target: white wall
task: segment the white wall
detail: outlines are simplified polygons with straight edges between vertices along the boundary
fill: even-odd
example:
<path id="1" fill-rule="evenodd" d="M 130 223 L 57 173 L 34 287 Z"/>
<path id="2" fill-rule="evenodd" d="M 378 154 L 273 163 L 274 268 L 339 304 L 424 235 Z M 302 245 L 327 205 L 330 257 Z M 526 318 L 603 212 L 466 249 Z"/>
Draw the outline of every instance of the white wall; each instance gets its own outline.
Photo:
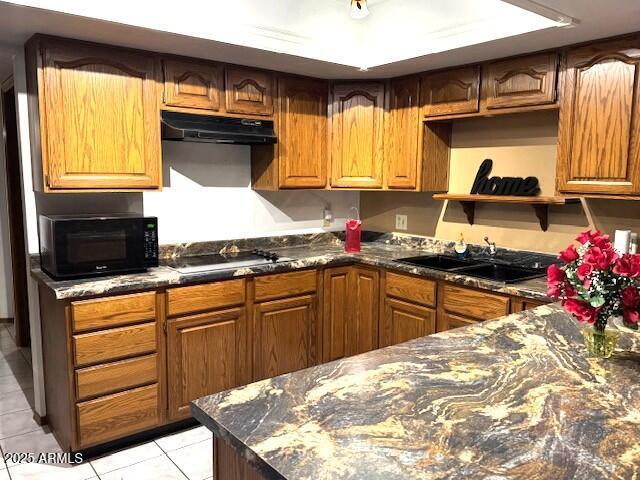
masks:
<path id="1" fill-rule="evenodd" d="M 7 199 L 6 168 L 4 128 L 2 115 L 0 115 L 0 131 L 4 132 L 0 140 L 0 243 L 0 318 L 12 318 L 14 314 L 13 284 L 11 254 L 8 210 Z M 2 107 L 0 98 L 0 113 Z"/>
<path id="2" fill-rule="evenodd" d="M 359 205 L 359 192 L 296 191 L 276 192 L 255 192 L 250 187 L 250 147 L 244 146 L 173 142 L 164 141 L 162 150 L 163 160 L 164 189 L 159 192 L 147 192 L 143 194 L 143 214 L 159 217 L 159 243 L 171 243 L 220 239 L 245 238 L 276 234 L 308 233 L 329 230 L 342 230 L 350 207 Z M 331 206 L 335 220 L 329 228 L 322 227 L 322 216 L 325 206 Z"/>

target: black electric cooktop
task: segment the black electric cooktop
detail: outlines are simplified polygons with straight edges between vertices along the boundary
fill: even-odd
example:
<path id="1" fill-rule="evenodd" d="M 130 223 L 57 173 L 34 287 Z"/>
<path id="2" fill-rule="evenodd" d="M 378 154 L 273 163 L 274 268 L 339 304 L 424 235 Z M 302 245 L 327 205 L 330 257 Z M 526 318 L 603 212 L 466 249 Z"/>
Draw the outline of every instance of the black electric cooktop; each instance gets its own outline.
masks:
<path id="1" fill-rule="evenodd" d="M 210 271 L 214 270 L 231 269 L 261 265 L 269 263 L 274 263 L 290 261 L 288 257 L 281 257 L 272 251 L 255 250 L 251 252 L 241 252 L 180 257 L 173 259 L 166 259 L 161 263 L 182 273 L 193 273 Z"/>

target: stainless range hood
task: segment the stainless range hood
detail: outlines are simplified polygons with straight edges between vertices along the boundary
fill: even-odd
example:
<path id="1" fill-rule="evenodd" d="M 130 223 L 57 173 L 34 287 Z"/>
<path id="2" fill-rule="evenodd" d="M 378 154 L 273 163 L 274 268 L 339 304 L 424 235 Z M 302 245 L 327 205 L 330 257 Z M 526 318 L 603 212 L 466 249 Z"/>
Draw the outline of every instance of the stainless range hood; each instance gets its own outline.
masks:
<path id="1" fill-rule="evenodd" d="M 191 114 L 166 111 L 162 111 L 161 116 L 162 140 L 232 144 L 251 145 L 257 145 L 276 144 L 277 140 L 273 126 L 274 121 Z"/>

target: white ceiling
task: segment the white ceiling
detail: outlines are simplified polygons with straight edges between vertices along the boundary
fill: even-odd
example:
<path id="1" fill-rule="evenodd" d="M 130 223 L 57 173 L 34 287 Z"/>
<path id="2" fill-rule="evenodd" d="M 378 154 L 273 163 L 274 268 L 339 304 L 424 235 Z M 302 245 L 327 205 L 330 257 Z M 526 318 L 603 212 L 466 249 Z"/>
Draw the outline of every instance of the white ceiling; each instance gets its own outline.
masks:
<path id="1" fill-rule="evenodd" d="M 640 0 L 539 0 L 369 0 L 370 16 L 363 20 L 352 20 L 348 14 L 349 0 L 212 0 L 150 1 L 111 0 L 107 2 L 75 0 L 25 0 L 12 2 L 0 2 L 0 49 L 19 48 L 29 36 L 38 32 L 250 65 L 328 78 L 387 77 L 521 53 L 639 30 L 640 20 Z M 558 12 L 577 21 L 571 28 L 557 28 Z M 0 75 L 6 76 L 6 56 L 0 56 Z M 368 67 L 368 71 L 359 71 L 359 67 Z"/>

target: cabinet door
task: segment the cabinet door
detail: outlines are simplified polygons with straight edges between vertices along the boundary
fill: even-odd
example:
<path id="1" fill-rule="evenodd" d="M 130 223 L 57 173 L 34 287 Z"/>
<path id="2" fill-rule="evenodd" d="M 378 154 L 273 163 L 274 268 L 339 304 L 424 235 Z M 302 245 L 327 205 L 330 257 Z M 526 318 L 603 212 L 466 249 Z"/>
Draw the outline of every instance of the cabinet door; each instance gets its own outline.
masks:
<path id="1" fill-rule="evenodd" d="M 226 111 L 230 113 L 254 115 L 262 115 L 269 116 L 273 114 L 273 104 L 274 80 L 273 75 L 269 72 L 238 67 L 227 67 L 225 87 L 226 93 Z"/>
<path id="2" fill-rule="evenodd" d="M 386 298 L 385 305 L 385 313 L 382 324 L 381 346 L 387 346 L 392 345 L 430 334 L 435 333 L 435 327 L 436 319 L 435 310 L 395 299 L 391 298 Z"/>
<path id="3" fill-rule="evenodd" d="M 422 125 L 419 108 L 419 78 L 415 77 L 391 81 L 389 93 L 389 113 L 386 125 L 387 131 L 385 146 L 385 159 L 387 166 L 387 187 L 395 189 L 417 189 L 420 153 L 419 143 L 420 131 Z"/>
<path id="4" fill-rule="evenodd" d="M 480 74 L 479 66 L 475 66 L 423 75 L 421 87 L 421 103 L 423 107 L 423 113 L 425 117 L 479 112 L 479 96 Z"/>
<path id="5" fill-rule="evenodd" d="M 323 361 L 326 362 L 372 350 L 378 347 L 379 291 L 379 274 L 377 270 L 351 266 L 327 269 L 324 273 L 323 348 Z"/>
<path id="6" fill-rule="evenodd" d="M 438 324 L 437 331 L 440 332 L 448 330 L 462 327 L 476 324 L 479 322 L 473 319 L 455 315 L 448 313 L 443 312 L 438 314 Z"/>
<path id="7" fill-rule="evenodd" d="M 558 162 L 558 190 L 562 192 L 616 194 L 640 194 L 640 90 L 639 86 L 640 36 L 629 39 L 596 44 L 568 51 L 560 110 Z"/>
<path id="8" fill-rule="evenodd" d="M 246 312 L 243 307 L 215 312 L 183 317 L 168 321 L 167 332 L 167 370 L 170 419 L 179 419 L 189 415 L 189 402 L 202 396 L 235 387 L 250 381 L 249 365 L 250 361 Z"/>
<path id="9" fill-rule="evenodd" d="M 353 305 L 352 317 L 347 330 L 347 355 L 354 355 L 367 352 L 378 348 L 379 299 L 379 272 L 373 269 L 358 267 L 353 267 L 353 282 L 349 289 L 354 298 L 350 300 Z"/>
<path id="10" fill-rule="evenodd" d="M 153 56 L 119 49 L 78 43 L 50 41 L 41 46 L 42 64 L 40 75 L 40 125 L 42 144 L 42 155 L 46 189 L 144 189 L 161 188 L 160 150 L 160 115 L 157 96 L 155 64 Z"/>
<path id="11" fill-rule="evenodd" d="M 166 58 L 163 62 L 164 74 L 164 102 L 166 106 L 200 109 L 216 112 L 221 109 L 221 94 L 223 82 L 223 70 L 221 65 L 215 63 L 183 61 Z"/>
<path id="12" fill-rule="evenodd" d="M 316 295 L 305 295 L 297 297 L 281 299 L 269 302 L 259 303 L 254 306 L 254 380 L 268 378 L 306 368 L 315 364 L 315 341 Z"/>
<path id="13" fill-rule="evenodd" d="M 331 154 L 332 170 L 331 187 L 369 188 L 383 188 L 383 151 L 384 87 L 382 83 L 373 82 L 358 84 L 334 84 L 331 123 L 332 150 Z"/>
<path id="14" fill-rule="evenodd" d="M 281 188 L 321 188 L 326 185 L 327 163 L 327 108 L 328 86 L 326 82 L 292 77 L 280 77 L 278 84 L 278 133 L 279 179 Z"/>
<path id="15" fill-rule="evenodd" d="M 483 75 L 483 87 L 486 97 L 486 108 L 491 109 L 549 104 L 554 102 L 556 98 L 556 82 L 558 59 L 557 52 L 523 57 L 488 64 Z"/>
<path id="16" fill-rule="evenodd" d="M 353 273 L 352 266 L 327 269 L 324 272 L 323 291 L 323 362 L 329 362 L 347 356 L 347 326 L 352 315 L 350 286 Z"/>

